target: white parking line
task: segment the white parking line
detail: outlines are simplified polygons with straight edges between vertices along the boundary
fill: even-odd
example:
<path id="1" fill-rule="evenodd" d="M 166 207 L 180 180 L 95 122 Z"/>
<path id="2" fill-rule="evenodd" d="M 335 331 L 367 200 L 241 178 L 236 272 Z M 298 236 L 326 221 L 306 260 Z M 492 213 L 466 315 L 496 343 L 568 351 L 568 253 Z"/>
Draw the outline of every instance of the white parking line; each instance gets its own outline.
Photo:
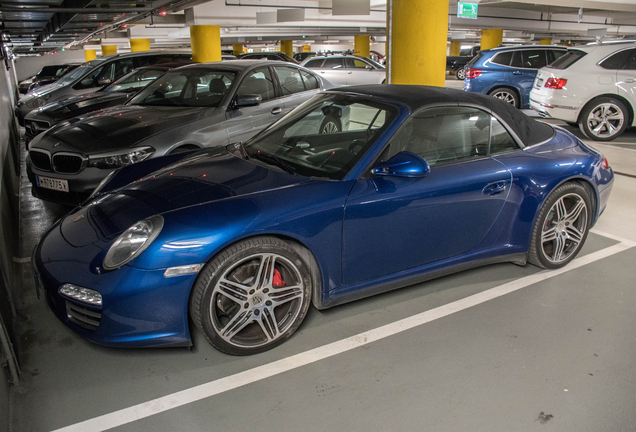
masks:
<path id="1" fill-rule="evenodd" d="M 620 243 L 576 259 L 564 268 L 557 270 L 540 272 L 502 285 L 384 326 L 286 358 L 162 397 L 58 429 L 53 432 L 82 432 L 103 431 L 148 417 L 216 395 L 325 359 L 354 349 L 464 310 L 581 267 L 634 247 L 636 243 L 608 235 L 606 236 L 621 241 Z"/>

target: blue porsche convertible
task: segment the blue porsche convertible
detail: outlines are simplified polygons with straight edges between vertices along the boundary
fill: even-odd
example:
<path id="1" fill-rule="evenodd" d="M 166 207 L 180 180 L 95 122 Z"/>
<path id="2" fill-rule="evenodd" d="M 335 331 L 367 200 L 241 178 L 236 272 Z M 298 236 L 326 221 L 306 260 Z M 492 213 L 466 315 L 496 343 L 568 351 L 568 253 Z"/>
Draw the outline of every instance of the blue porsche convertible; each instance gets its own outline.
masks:
<path id="1" fill-rule="evenodd" d="M 103 345 L 137 347 L 191 344 L 190 318 L 213 346 L 226 353 L 241 355 L 263 352 L 287 340 L 301 324 L 312 302 L 318 310 L 473 267 L 501 262 L 529 263 L 548 269 L 560 268 L 574 259 L 607 203 L 614 177 L 605 157 L 564 130 L 534 120 L 499 99 L 447 89 L 417 86 L 371 85 L 336 89 L 321 93 L 246 142 L 148 160 L 111 173 L 86 202 L 56 223 L 42 239 L 32 257 L 38 285 L 43 289 L 53 312 L 69 327 L 87 339 Z"/>

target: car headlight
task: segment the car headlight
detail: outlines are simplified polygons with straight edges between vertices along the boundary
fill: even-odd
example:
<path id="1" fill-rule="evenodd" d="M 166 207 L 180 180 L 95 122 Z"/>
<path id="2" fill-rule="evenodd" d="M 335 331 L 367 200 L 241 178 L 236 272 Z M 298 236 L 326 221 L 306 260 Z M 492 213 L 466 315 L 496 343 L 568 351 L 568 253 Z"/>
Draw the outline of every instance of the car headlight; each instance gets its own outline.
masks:
<path id="1" fill-rule="evenodd" d="M 114 270 L 124 265 L 143 252 L 158 236 L 163 226 L 163 216 L 157 215 L 140 221 L 135 224 L 122 233 L 115 241 L 109 249 L 103 261 L 103 267 L 107 270 Z"/>
<path id="2" fill-rule="evenodd" d="M 49 93 L 36 98 L 28 102 L 26 102 L 26 106 L 29 108 L 36 108 L 45 105 L 47 101 L 51 98 L 51 94 Z"/>
<path id="3" fill-rule="evenodd" d="M 155 149 L 151 147 L 141 147 L 139 148 L 130 149 L 124 152 L 113 152 L 89 155 L 88 160 L 88 166 L 106 169 L 112 169 L 122 167 L 143 161 L 151 156 L 155 151 Z"/>

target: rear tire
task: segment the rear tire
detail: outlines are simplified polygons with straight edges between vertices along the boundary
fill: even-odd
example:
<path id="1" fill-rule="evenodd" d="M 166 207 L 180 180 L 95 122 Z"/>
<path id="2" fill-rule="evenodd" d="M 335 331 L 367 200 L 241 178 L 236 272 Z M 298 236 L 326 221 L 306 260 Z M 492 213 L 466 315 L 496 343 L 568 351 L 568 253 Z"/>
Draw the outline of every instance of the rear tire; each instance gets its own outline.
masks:
<path id="1" fill-rule="evenodd" d="M 581 131 L 587 138 L 597 141 L 610 141 L 620 136 L 626 130 L 629 120 L 629 113 L 626 107 L 620 100 L 609 97 L 600 97 L 590 102 L 582 111 L 580 115 L 578 124 Z"/>
<path id="2" fill-rule="evenodd" d="M 461 68 L 457 69 L 456 74 L 456 78 L 459 80 L 464 80 L 465 78 L 465 70 L 462 66 Z"/>
<path id="3" fill-rule="evenodd" d="M 497 87 L 489 92 L 488 95 L 489 95 L 502 100 L 507 103 L 512 105 L 519 109 L 520 103 L 519 97 L 515 91 L 509 88 L 503 87 Z"/>
<path id="4" fill-rule="evenodd" d="M 341 132 L 342 128 L 340 120 L 328 114 L 322 121 L 319 130 L 319 134 L 325 134 L 336 133 Z"/>

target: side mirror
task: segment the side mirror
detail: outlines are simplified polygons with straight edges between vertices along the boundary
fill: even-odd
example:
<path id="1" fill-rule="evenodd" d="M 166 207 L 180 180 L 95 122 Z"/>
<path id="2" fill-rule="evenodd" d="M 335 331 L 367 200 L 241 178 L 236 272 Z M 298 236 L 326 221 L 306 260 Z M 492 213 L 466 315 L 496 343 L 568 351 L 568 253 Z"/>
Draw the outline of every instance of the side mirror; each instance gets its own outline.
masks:
<path id="1" fill-rule="evenodd" d="M 369 65 L 367 65 L 364 67 L 368 70 L 372 70 L 374 69 L 373 66 Z"/>
<path id="2" fill-rule="evenodd" d="M 424 178 L 430 171 L 430 167 L 428 163 L 418 155 L 407 151 L 403 151 L 395 155 L 385 162 L 380 163 L 372 170 L 373 174 L 380 176 L 389 176 L 415 178 Z"/>
<path id="3" fill-rule="evenodd" d="M 235 100 L 235 107 L 242 107 L 259 106 L 262 101 L 262 97 L 258 94 L 247 94 L 245 95 L 237 96 Z"/>
<path id="4" fill-rule="evenodd" d="M 101 79 L 99 80 L 98 81 L 98 85 L 101 86 L 106 86 L 111 84 L 112 82 L 112 80 L 108 79 Z"/>

